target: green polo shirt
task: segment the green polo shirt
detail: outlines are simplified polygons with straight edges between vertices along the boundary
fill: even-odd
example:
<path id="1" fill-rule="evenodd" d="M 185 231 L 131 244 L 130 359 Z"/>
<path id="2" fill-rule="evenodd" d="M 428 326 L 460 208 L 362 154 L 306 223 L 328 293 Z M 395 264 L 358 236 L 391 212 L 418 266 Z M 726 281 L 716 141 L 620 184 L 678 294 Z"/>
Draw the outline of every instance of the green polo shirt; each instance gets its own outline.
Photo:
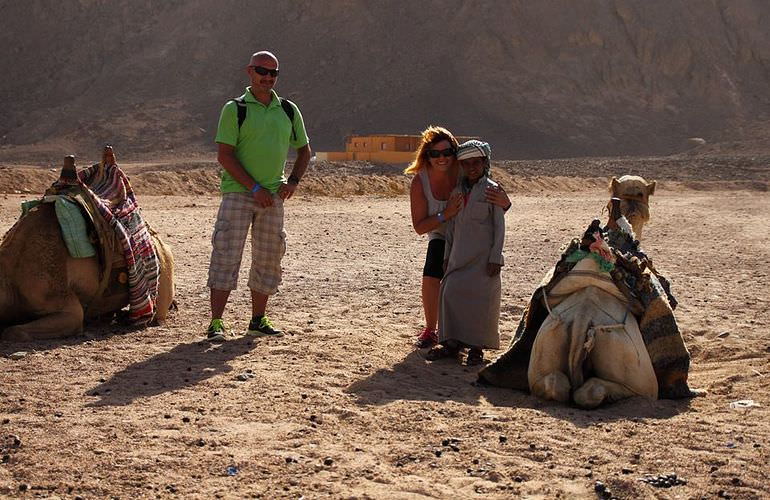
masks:
<path id="1" fill-rule="evenodd" d="M 247 107 L 246 117 L 239 130 L 237 114 L 237 104 L 233 101 L 226 102 L 221 112 L 215 142 L 235 146 L 235 154 L 242 166 L 257 183 L 274 193 L 285 180 L 283 171 L 289 147 L 299 149 L 309 143 L 301 113 L 295 104 L 293 126 L 296 133 L 296 140 L 292 140 L 292 124 L 280 104 L 279 97 L 275 91 L 271 91 L 272 99 L 267 106 L 256 100 L 248 86 L 243 97 Z M 243 186 L 223 169 L 221 173 L 220 189 L 222 193 L 239 192 L 248 192 L 251 186 Z"/>

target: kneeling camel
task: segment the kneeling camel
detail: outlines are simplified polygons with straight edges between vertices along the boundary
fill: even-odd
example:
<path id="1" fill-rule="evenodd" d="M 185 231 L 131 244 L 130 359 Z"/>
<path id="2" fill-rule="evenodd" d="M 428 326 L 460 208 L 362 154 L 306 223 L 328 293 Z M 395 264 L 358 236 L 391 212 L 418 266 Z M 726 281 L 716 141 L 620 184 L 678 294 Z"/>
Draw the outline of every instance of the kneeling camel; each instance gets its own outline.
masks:
<path id="1" fill-rule="evenodd" d="M 72 258 L 63 239 L 53 203 L 42 203 L 20 218 L 4 237 L 0 246 L 0 339 L 14 341 L 42 340 L 67 337 L 82 332 L 84 320 L 119 311 L 129 303 L 129 291 L 125 273 L 114 272 L 105 277 L 105 268 L 102 256 Z M 174 289 L 173 267 L 174 261 L 171 249 L 148 227 L 153 247 L 158 258 L 159 278 L 155 303 L 155 321 L 163 322 L 173 301 Z M 124 259 L 118 254 L 109 269 L 114 271 L 126 267 Z M 74 162 L 69 168 L 74 169 Z"/>
<path id="2" fill-rule="evenodd" d="M 604 403 L 635 396 L 651 399 L 689 397 L 697 394 L 686 385 L 690 358 L 673 316 L 675 301 L 667 289 L 668 283 L 654 268 L 651 261 L 638 249 L 638 237 L 649 218 L 648 203 L 656 185 L 636 176 L 624 176 L 619 179 L 613 178 L 609 188 L 615 202 L 608 226 L 613 229 L 620 252 L 608 247 L 601 234 L 589 251 L 580 251 L 585 241 L 573 240 L 558 263 L 546 276 L 534 294 L 508 351 L 479 373 L 480 380 L 489 384 L 527 390 L 540 398 L 573 403 L 584 408 L 594 408 Z M 614 258 L 618 259 L 613 268 L 603 257 Z"/>

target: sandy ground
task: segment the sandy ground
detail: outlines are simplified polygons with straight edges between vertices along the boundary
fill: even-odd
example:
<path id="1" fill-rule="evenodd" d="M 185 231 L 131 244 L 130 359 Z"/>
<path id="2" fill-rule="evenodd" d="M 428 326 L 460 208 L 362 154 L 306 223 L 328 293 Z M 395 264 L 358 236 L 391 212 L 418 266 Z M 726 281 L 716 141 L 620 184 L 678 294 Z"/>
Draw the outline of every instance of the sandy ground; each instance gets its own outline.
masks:
<path id="1" fill-rule="evenodd" d="M 175 251 L 178 310 L 165 326 L 136 331 L 109 325 L 90 325 L 83 337 L 48 343 L 0 345 L 0 496 L 42 497 L 331 498 L 592 498 L 598 480 L 620 498 L 767 498 L 770 437 L 768 382 L 770 363 L 768 272 L 770 268 L 770 196 L 766 190 L 682 190 L 661 182 L 651 204 L 653 219 L 645 229 L 645 249 L 671 281 L 680 304 L 676 314 L 692 355 L 691 386 L 709 390 L 708 396 L 691 400 L 626 401 L 590 412 L 538 400 L 524 393 L 475 385 L 476 370 L 447 360 L 430 364 L 410 345 L 423 320 L 418 291 L 426 240 L 412 233 L 406 196 L 295 197 L 287 207 L 288 248 L 283 287 L 270 303 L 272 319 L 289 333 L 281 339 L 257 340 L 242 338 L 250 313 L 244 268 L 240 288 L 231 298 L 226 320 L 235 336 L 220 347 L 200 341 L 208 316 L 208 292 L 205 285 L 211 231 L 219 199 L 214 196 L 139 196 L 146 217 Z M 593 181 L 587 191 L 518 190 L 507 222 L 501 328 L 507 346 L 528 297 L 567 240 L 579 234 L 606 202 L 606 192 Z M 14 222 L 23 193 L 0 196 L 0 229 L 4 233 Z M 687 483 L 663 490 L 639 481 L 645 475 L 674 472 Z M 731 410 L 730 402 L 752 398 L 760 408 Z M 5 357 L 19 350 L 29 353 L 18 361 Z"/>

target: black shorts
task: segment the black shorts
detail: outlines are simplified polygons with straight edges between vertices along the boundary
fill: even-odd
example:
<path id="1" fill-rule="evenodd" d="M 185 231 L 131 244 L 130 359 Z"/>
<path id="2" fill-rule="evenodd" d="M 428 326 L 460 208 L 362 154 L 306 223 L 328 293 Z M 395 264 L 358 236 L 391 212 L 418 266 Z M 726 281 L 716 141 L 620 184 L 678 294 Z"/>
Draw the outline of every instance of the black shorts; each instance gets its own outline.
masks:
<path id="1" fill-rule="evenodd" d="M 423 276 L 432 277 L 438 279 L 443 279 L 443 268 L 445 245 L 445 240 L 437 238 L 429 241 L 425 264 L 423 271 Z"/>

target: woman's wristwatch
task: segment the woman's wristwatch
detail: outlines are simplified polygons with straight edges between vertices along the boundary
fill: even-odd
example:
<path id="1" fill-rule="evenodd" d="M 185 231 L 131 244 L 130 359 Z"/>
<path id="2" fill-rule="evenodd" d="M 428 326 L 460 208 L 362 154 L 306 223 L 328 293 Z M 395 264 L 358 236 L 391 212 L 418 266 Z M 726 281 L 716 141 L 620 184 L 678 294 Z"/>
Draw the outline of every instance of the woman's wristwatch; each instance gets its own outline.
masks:
<path id="1" fill-rule="evenodd" d="M 442 223 L 446 222 L 446 219 L 444 215 L 443 211 L 439 211 L 436 215 L 440 222 Z"/>
<path id="2" fill-rule="evenodd" d="M 287 182 L 296 186 L 297 185 L 299 184 L 300 180 L 296 175 L 292 174 L 288 177 L 288 178 Z"/>

